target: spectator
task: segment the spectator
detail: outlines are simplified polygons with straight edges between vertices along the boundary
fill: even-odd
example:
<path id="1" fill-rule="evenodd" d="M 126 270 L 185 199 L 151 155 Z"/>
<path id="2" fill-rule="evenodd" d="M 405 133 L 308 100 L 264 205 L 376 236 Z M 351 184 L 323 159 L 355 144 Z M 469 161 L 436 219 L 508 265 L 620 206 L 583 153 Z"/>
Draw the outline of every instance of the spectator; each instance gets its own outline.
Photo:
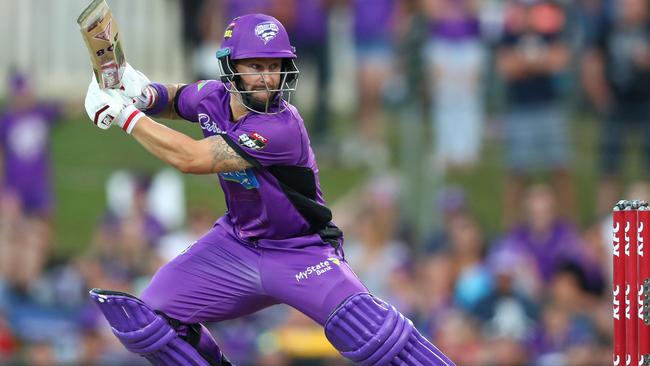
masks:
<path id="1" fill-rule="evenodd" d="M 311 129 L 312 143 L 322 149 L 334 141 L 328 141 L 329 133 L 328 121 L 330 117 L 328 98 L 330 77 L 329 33 L 328 25 L 330 10 L 335 0 L 275 0 L 278 4 L 276 8 L 285 10 L 275 15 L 285 26 L 290 34 L 295 36 L 291 39 L 301 56 L 296 61 L 299 69 L 304 70 L 310 67 L 315 68 L 316 74 L 316 81 L 312 83 L 314 90 L 314 97 L 310 104 L 312 111 L 309 115 L 308 125 Z M 304 103 L 304 100 L 297 100 L 298 103 Z"/>
<path id="2" fill-rule="evenodd" d="M 465 192 L 462 188 L 454 186 L 448 186 L 439 190 L 435 204 L 434 209 L 436 213 L 442 216 L 442 224 L 440 228 L 434 228 L 430 238 L 425 241 L 424 248 L 425 252 L 434 254 L 443 251 L 449 250 L 449 238 L 451 227 L 456 220 L 465 217 L 469 212 L 469 207 Z"/>
<path id="3" fill-rule="evenodd" d="M 382 98 L 393 67 L 392 58 L 392 37 L 396 19 L 397 2 L 393 0 L 346 0 L 350 4 L 353 20 L 354 45 L 356 54 L 358 95 L 358 111 L 357 116 L 358 128 L 355 134 L 358 138 L 348 140 L 344 142 L 343 151 L 346 156 L 344 161 L 366 163 L 379 172 L 387 167 L 389 157 L 389 153 L 386 143 L 383 124 L 382 111 Z"/>
<path id="4" fill-rule="evenodd" d="M 15 72 L 10 76 L 8 107 L 0 116 L 0 190 L 13 192 L 19 198 L 22 214 L 48 223 L 49 229 L 53 207 L 53 198 L 50 173 L 50 163 L 49 159 L 51 126 L 56 122 L 60 115 L 59 107 L 52 103 L 40 102 L 36 100 L 33 83 L 25 73 Z M 50 233 L 44 239 L 48 242 Z"/>
<path id="5" fill-rule="evenodd" d="M 450 227 L 450 251 L 457 276 L 454 292 L 454 303 L 461 309 L 469 313 L 474 313 L 479 302 L 485 296 L 491 291 L 493 284 L 493 279 L 487 268 L 485 261 L 485 245 L 482 233 L 475 219 L 469 215 L 465 215 L 456 219 Z"/>
<path id="6" fill-rule="evenodd" d="M 149 275 L 162 264 L 154 251 L 160 239 L 166 233 L 166 229 L 155 216 L 151 214 L 147 202 L 150 181 L 148 175 L 129 173 L 120 171 L 113 174 L 107 184 L 108 208 L 94 235 L 89 253 L 89 258 L 85 258 L 81 263 L 83 271 L 87 276 L 98 277 L 93 281 L 116 281 L 118 287 L 122 289 L 136 287 L 139 283 L 136 279 Z M 91 281 L 95 288 L 99 283 Z"/>
<path id="7" fill-rule="evenodd" d="M 518 255 L 523 264 L 521 268 L 526 272 L 517 276 L 523 289 L 527 289 L 530 297 L 535 300 L 539 300 L 543 294 L 543 287 L 549 284 L 560 265 L 570 263 L 579 266 L 584 272 L 590 282 L 595 284 L 603 278 L 598 265 L 588 260 L 584 254 L 585 248 L 579 233 L 571 222 L 559 216 L 557 212 L 556 197 L 550 187 L 543 185 L 536 185 L 529 188 L 525 196 L 523 204 L 525 213 L 523 222 L 506 233 L 504 237 L 493 249 L 493 255 L 507 251 Z"/>
<path id="8" fill-rule="evenodd" d="M 461 311 L 453 310 L 446 313 L 444 322 L 439 331 L 433 339 L 449 356 L 457 365 L 472 366 L 476 366 L 487 365 L 484 361 L 487 350 L 485 347 L 485 341 L 481 333 L 476 331 L 478 325 L 475 319 Z"/>
<path id="9" fill-rule="evenodd" d="M 590 313 L 594 306 L 584 289 L 585 283 L 584 276 L 578 267 L 571 265 L 565 265 L 556 272 L 549 286 L 548 303 L 544 305 L 541 324 L 531 348 L 535 351 L 537 362 L 541 365 L 596 365 L 605 364 L 599 358 L 597 333 L 595 327 L 594 320 Z"/>
<path id="10" fill-rule="evenodd" d="M 483 322 L 483 332 L 497 338 L 514 339 L 523 342 L 531 339 L 538 316 L 537 304 L 529 297 L 528 293 L 517 286 L 518 277 L 522 270 L 521 266 L 523 262 L 519 255 L 507 251 L 503 251 L 490 259 L 489 264 L 493 277 L 494 284 L 491 290 L 478 304 L 475 309 L 475 315 Z"/>
<path id="11" fill-rule="evenodd" d="M 416 298 L 420 320 L 419 318 L 420 327 L 427 330 L 422 334 L 430 335 L 435 339 L 442 330 L 446 321 L 446 317 L 453 308 L 453 290 L 455 283 L 455 274 L 453 270 L 453 263 L 448 253 L 440 253 L 430 256 L 426 256 L 417 261 L 418 274 L 416 283 L 419 296 Z"/>
<path id="12" fill-rule="evenodd" d="M 427 51 L 433 83 L 433 99 L 431 103 L 436 156 L 436 161 L 448 168 L 470 168 L 478 161 L 482 141 L 484 120 L 481 83 L 484 59 L 479 26 L 478 12 L 479 3 L 475 0 L 426 0 L 425 5 L 430 21 L 430 39 Z"/>
<path id="13" fill-rule="evenodd" d="M 164 262 L 168 262 L 184 250 L 195 241 L 198 239 L 200 235 L 210 228 L 214 221 L 213 213 L 206 209 L 201 207 L 195 207 L 190 210 L 187 222 L 188 227 L 177 230 L 161 237 L 158 241 L 156 250 L 158 254 Z"/>
<path id="14" fill-rule="evenodd" d="M 593 38 L 589 41 L 583 62 L 583 82 L 591 102 L 602 117 L 600 156 L 600 164 L 601 176 L 597 199 L 596 211 L 598 215 L 606 215 L 618 200 L 620 192 L 619 183 L 625 149 L 634 134 L 640 135 L 646 171 L 635 178 L 647 178 L 647 172 L 650 166 L 650 108 L 650 23 L 649 4 L 643 0 L 622 0 L 613 2 L 615 9 L 613 17 L 602 18 Z"/>
<path id="15" fill-rule="evenodd" d="M 488 335 L 486 341 L 483 345 L 486 350 L 480 365 L 509 366 L 515 366 L 528 365 L 530 358 L 529 352 L 525 345 L 516 338 L 508 336 L 494 336 Z"/>
<path id="16" fill-rule="evenodd" d="M 568 47 L 562 36 L 565 20 L 564 10 L 556 3 L 546 0 L 532 1 L 512 0 L 508 5 L 504 35 L 497 50 L 497 68 L 506 84 L 506 108 L 504 123 L 505 150 L 508 170 L 505 184 L 504 217 L 506 228 L 513 225 L 519 216 L 518 207 L 523 195 L 527 179 L 536 171 L 551 172 L 553 185 L 557 193 L 561 215 L 573 218 L 575 209 L 572 176 L 570 172 L 569 123 L 567 112 L 562 104 L 556 80 L 566 70 L 569 59 Z"/>
<path id="17" fill-rule="evenodd" d="M 364 284 L 379 297 L 398 304 L 402 310 L 408 313 L 410 299 L 408 299 L 408 281 L 396 287 L 398 279 L 404 279 L 409 253 L 408 247 L 397 238 L 396 227 L 398 215 L 397 187 L 388 177 L 370 184 L 362 202 L 362 207 L 355 222 L 355 227 L 346 243 L 345 250 L 346 258 Z"/>

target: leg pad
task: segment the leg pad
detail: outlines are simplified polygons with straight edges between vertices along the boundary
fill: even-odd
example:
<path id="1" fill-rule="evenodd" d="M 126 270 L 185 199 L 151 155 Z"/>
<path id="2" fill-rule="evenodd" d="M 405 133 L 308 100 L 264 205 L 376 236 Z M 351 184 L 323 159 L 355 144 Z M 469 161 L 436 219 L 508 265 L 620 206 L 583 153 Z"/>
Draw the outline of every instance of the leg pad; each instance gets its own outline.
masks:
<path id="1" fill-rule="evenodd" d="M 364 366 L 379 365 L 426 366 L 454 366 L 453 362 L 421 335 L 409 320 L 392 306 L 381 300 L 367 293 L 359 293 L 352 296 L 342 303 L 330 316 L 325 325 L 325 334 L 330 341 L 341 354 L 354 362 Z"/>
<path id="2" fill-rule="evenodd" d="M 162 315 L 158 314 L 139 299 L 129 294 L 120 292 L 94 289 L 90 291 L 90 297 L 96 302 L 108 321 L 115 335 L 128 350 L 143 356 L 155 365 L 164 366 L 222 366 L 221 359 L 207 360 L 189 343 L 185 339 L 181 338 L 175 328 L 171 326 L 167 318 Z"/>

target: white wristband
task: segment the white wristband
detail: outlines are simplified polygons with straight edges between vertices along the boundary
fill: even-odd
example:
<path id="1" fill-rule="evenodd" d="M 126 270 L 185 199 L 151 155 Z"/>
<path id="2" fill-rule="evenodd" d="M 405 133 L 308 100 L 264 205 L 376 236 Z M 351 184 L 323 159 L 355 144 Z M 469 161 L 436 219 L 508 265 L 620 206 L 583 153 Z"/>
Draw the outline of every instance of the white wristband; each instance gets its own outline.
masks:
<path id="1" fill-rule="evenodd" d="M 119 113 L 115 120 L 119 127 L 129 134 L 130 134 L 141 117 L 146 115 L 132 105 L 128 105 Z"/>

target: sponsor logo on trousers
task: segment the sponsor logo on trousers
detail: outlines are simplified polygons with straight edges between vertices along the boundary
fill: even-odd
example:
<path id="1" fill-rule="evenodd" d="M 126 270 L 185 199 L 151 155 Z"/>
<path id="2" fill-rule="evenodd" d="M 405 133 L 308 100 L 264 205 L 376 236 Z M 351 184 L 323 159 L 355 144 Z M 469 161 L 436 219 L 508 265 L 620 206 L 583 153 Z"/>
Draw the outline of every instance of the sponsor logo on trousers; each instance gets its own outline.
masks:
<path id="1" fill-rule="evenodd" d="M 296 281 L 299 282 L 306 280 L 310 277 L 315 275 L 319 276 L 333 269 L 332 262 L 338 266 L 340 262 L 335 258 L 328 258 L 328 260 L 323 261 L 315 265 L 309 266 L 304 270 L 299 272 L 295 274 Z"/>

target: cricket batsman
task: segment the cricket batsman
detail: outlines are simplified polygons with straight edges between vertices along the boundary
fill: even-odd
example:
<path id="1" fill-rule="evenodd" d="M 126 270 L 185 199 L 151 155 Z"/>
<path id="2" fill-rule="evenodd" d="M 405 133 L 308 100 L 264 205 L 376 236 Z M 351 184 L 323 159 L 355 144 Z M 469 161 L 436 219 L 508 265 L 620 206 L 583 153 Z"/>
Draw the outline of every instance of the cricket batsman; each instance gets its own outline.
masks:
<path id="1" fill-rule="evenodd" d="M 193 365 L 200 366 L 231 365 L 202 323 L 238 318 L 278 303 L 291 305 L 323 326 L 327 338 L 343 356 L 360 365 L 421 365 L 450 366 L 454 363 L 419 333 L 410 321 L 394 307 L 369 293 L 343 258 L 343 233 L 333 224 L 331 211 L 325 205 L 319 183 L 319 171 L 302 118 L 289 100 L 297 81 L 296 55 L 284 26 L 273 17 L 261 14 L 250 14 L 235 18 L 227 27 L 217 58 L 222 74 L 219 80 L 208 80 L 186 85 L 165 85 L 150 82 L 144 75 L 129 66 L 124 73 L 121 89 L 101 89 L 93 77 L 85 101 L 86 112 L 96 125 L 105 129 L 116 124 L 158 158 L 185 173 L 198 174 L 218 174 L 228 210 L 205 235 L 157 272 L 139 298 L 121 292 L 93 289 L 91 295 L 111 325 L 114 333 L 127 349 L 144 357 L 155 365 Z M 206 138 L 196 140 L 156 122 L 150 116 L 184 119 L 198 124 Z"/>

